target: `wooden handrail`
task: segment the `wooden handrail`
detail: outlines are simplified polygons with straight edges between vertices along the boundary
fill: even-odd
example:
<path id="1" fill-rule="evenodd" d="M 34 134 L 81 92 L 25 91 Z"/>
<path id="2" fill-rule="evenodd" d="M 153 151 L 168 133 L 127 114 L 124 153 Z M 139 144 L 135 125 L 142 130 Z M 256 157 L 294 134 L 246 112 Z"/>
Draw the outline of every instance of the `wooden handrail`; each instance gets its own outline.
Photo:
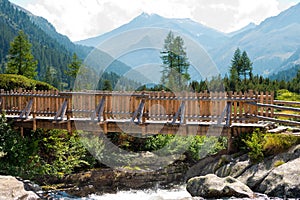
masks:
<path id="1" fill-rule="evenodd" d="M 276 108 L 274 109 L 286 110 L 298 112 L 300 112 L 300 108 L 290 107 L 280 106 L 271 104 L 267 104 L 257 103 L 250 102 L 247 104 L 255 105 L 261 107 Z"/>

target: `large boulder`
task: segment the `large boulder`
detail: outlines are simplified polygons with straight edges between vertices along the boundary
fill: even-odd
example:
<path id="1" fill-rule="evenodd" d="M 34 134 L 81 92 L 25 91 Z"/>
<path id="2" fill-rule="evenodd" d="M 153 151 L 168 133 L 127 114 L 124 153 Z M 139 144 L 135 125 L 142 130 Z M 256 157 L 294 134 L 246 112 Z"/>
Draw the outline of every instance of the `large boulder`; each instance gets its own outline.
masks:
<path id="1" fill-rule="evenodd" d="M 40 199 L 36 194 L 30 191 L 26 191 L 24 188 L 24 186 L 23 182 L 19 181 L 15 178 L 11 176 L 0 176 L 0 199 L 11 200 L 16 200 L 14 199 L 23 200 L 33 200 Z"/>
<path id="2" fill-rule="evenodd" d="M 203 176 L 195 177 L 189 180 L 187 184 L 187 190 L 192 196 L 196 196 L 206 198 L 224 198 L 228 197 L 247 198 L 253 198 L 254 194 L 252 190 L 247 186 L 241 182 L 229 176 L 224 178 L 221 178 L 213 174 L 209 174 L 205 176 Z"/>
<path id="3" fill-rule="evenodd" d="M 285 198 L 300 198 L 300 158 L 298 158 L 294 160 L 286 163 L 276 168 L 263 180 L 258 189 L 259 192 L 262 192 L 270 196 Z"/>
<path id="4" fill-rule="evenodd" d="M 250 165 L 245 169 L 243 173 L 242 173 L 237 176 L 233 176 L 251 188 L 252 190 L 261 192 L 263 190 L 258 190 L 258 187 L 260 187 L 265 178 L 269 176 L 269 175 L 275 168 L 277 162 L 280 161 L 287 163 L 291 161 L 300 157 L 300 145 L 297 145 L 289 150 L 289 151 L 265 159 L 263 162 L 252 165 L 253 166 Z M 300 168 L 296 166 L 295 171 L 296 169 L 299 173 Z"/>

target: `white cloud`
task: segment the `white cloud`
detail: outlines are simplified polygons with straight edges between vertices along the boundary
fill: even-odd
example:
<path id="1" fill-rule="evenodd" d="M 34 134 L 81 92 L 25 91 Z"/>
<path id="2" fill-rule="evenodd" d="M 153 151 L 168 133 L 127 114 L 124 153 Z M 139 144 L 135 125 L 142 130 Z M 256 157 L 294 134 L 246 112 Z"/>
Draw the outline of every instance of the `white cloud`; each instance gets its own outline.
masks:
<path id="1" fill-rule="evenodd" d="M 206 25 L 217 29 L 226 32 L 235 30 L 244 26 L 251 22 L 259 23 L 266 18 L 277 14 L 300 0 L 287 1 L 285 0 L 231 0 L 191 0 L 61 0 L 57 1 L 49 0 L 27 0 L 26 8 L 34 14 L 45 18 L 56 27 L 57 31 L 68 36 L 74 41 L 102 34 L 128 22 L 142 12 L 156 13 L 166 17 L 179 18 L 191 18 Z M 13 3 L 21 0 L 12 0 Z"/>

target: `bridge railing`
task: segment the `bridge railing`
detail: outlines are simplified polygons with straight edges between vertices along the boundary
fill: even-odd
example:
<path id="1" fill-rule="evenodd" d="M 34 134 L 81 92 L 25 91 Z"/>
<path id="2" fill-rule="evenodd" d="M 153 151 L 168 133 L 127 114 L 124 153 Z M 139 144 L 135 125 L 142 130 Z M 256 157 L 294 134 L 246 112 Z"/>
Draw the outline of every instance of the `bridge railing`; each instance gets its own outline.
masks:
<path id="1" fill-rule="evenodd" d="M 72 119 L 91 120 L 101 122 L 112 120 L 129 120 L 136 121 L 140 123 L 155 121 L 167 121 L 171 123 L 190 123 L 207 122 L 224 123 L 229 126 L 233 123 L 250 123 L 259 121 L 255 118 L 250 118 L 247 116 L 260 115 L 270 117 L 274 116 L 274 108 L 259 107 L 257 103 L 273 103 L 274 99 L 272 93 L 257 93 L 250 91 L 247 93 L 235 93 L 231 92 L 225 93 L 217 92 L 211 93 L 207 92 L 197 93 L 187 92 L 181 93 L 163 92 L 107 92 L 103 91 L 83 92 L 34 91 L 19 90 L 9 91 L 0 90 L 0 109 L 5 112 L 7 116 L 24 119 L 37 118 L 47 118 L 55 120 L 68 120 Z"/>

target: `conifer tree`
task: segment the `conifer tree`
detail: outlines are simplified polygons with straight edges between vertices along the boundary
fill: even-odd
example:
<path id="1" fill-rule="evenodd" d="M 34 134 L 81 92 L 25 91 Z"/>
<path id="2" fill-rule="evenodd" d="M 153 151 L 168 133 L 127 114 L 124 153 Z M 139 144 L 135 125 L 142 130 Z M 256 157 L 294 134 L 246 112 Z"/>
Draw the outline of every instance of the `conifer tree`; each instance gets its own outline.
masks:
<path id="1" fill-rule="evenodd" d="M 65 71 L 65 74 L 69 76 L 69 87 L 72 88 L 75 80 L 79 72 L 79 70 L 82 64 L 82 62 L 78 57 L 76 53 L 74 53 L 72 57 L 72 61 L 71 62 L 68 66 L 68 70 Z"/>
<path id="2" fill-rule="evenodd" d="M 27 35 L 22 31 L 19 31 L 19 33 L 14 39 L 11 43 L 10 46 L 9 53 L 7 57 L 8 61 L 7 62 L 6 73 L 10 74 L 14 74 L 23 75 L 29 78 L 34 78 L 37 74 L 37 66 L 38 62 L 34 59 L 34 57 L 31 52 L 31 46 L 32 46 L 28 39 Z"/>
<path id="3" fill-rule="evenodd" d="M 187 87 L 190 76 L 188 72 L 189 64 L 186 51 L 185 50 L 184 43 L 183 39 L 179 36 L 174 36 L 173 32 L 170 31 L 165 40 L 164 48 L 162 52 L 161 53 L 161 57 L 163 64 L 161 83 L 163 85 L 170 90 L 177 91 L 179 91 Z"/>

